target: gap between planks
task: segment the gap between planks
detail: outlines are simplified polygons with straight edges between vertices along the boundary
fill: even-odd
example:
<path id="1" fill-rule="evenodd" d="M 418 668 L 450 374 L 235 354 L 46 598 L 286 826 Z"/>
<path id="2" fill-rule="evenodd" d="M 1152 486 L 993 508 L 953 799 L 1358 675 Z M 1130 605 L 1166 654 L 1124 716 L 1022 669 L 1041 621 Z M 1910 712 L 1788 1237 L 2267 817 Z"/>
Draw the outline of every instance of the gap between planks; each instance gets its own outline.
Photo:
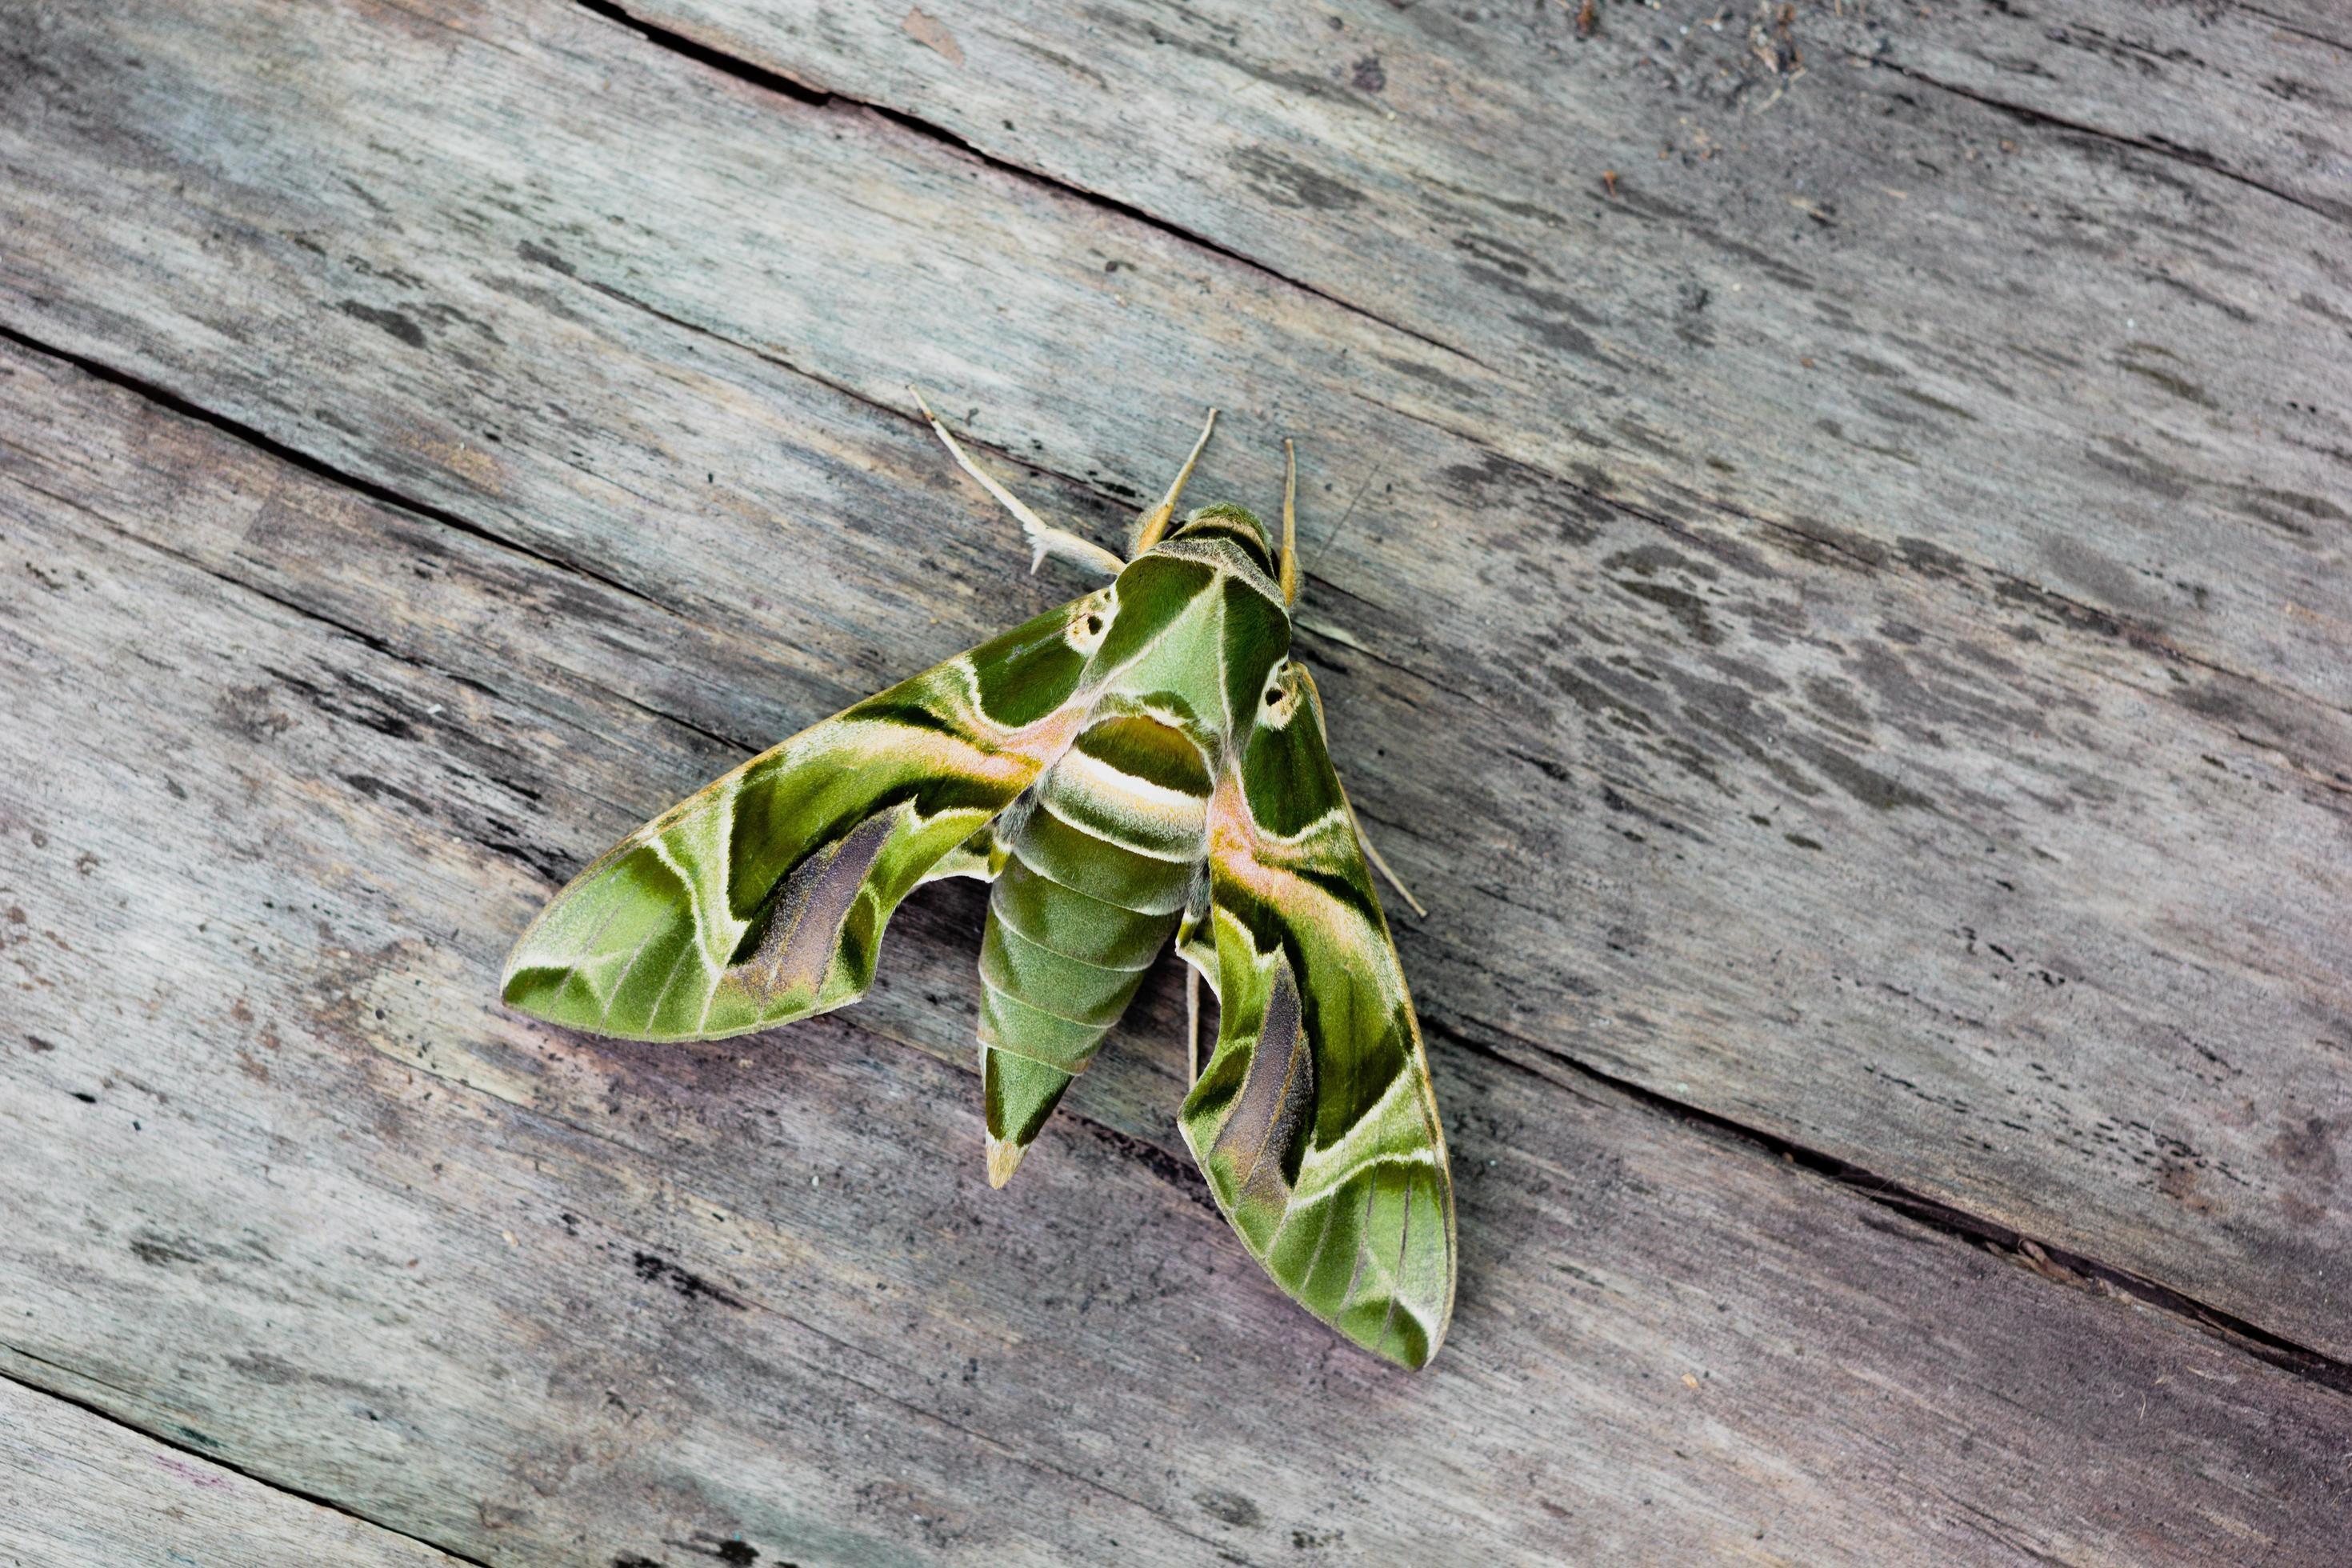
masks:
<path id="1" fill-rule="evenodd" d="M 92 1416 L 121 1431 L 129 1432 L 167 1449 L 243 1478 L 276 1494 L 304 1502 L 441 1553 L 452 1562 L 474 1568 L 491 1568 L 490 1564 L 442 1542 L 416 1534 L 355 1510 L 329 1496 L 292 1486 L 243 1467 L 222 1454 L 178 1438 L 166 1430 L 135 1421 L 119 1412 L 52 1386 L 28 1380 L 5 1365 L 0 1365 L 0 1381 Z M 10 1342 L 0 1340 L 0 1355 L 56 1371 L 63 1376 L 93 1381 L 88 1374 L 51 1362 Z"/>
<path id="2" fill-rule="evenodd" d="M 2052 1244 L 1912 1190 L 1854 1163 L 1657 1091 L 1635 1080 L 1605 1072 L 1579 1058 L 1482 1020 L 1465 1017 L 1465 1023 L 1506 1039 L 1682 1125 L 1762 1151 L 1937 1233 L 1983 1248 L 2055 1284 L 2118 1296 L 2175 1317 L 2273 1366 L 2342 1394 L 2352 1394 L 2352 1364 L 2305 1346 L 2153 1279 Z M 1424 1030 L 1471 1051 L 1566 1088 L 1496 1046 L 1454 1026 L 1424 1017 Z"/>
<path id="3" fill-rule="evenodd" d="M 1324 301 L 1349 313 L 1485 369 L 1493 369 L 1466 351 L 1291 276 L 1207 236 L 1171 222 L 1138 206 L 994 153 L 946 128 L 887 104 L 832 90 L 812 88 L 788 76 L 636 16 L 613 0 L 572 0 L 573 5 L 623 27 L 664 50 L 743 82 L 816 109 L 843 104 L 862 110 L 991 167 L 1136 223 Z"/>
<path id="4" fill-rule="evenodd" d="M 1494 368 L 1456 346 L 1357 304 L 1210 237 L 1118 198 L 999 154 L 954 132 L 893 105 L 803 83 L 787 74 L 639 16 L 615 0 L 572 0 L 572 4 L 624 29 L 661 50 L 810 109 L 844 105 L 858 109 L 1003 174 L 1129 221 L 1488 371 Z M 2339 216 L 2229 168 L 2207 154 L 2105 131 L 1943 82 L 1890 60 L 1872 60 L 1872 65 L 2026 123 L 2126 147 L 2242 184 L 2333 222 Z M 2351 711 L 2219 662 L 2189 654 L 2116 615 L 1971 558 L 1966 564 L 1991 583 L 2013 585 L 2067 611 L 2085 626 L 2176 662 L 2210 670 L 2287 699 L 2315 703 L 2328 711 Z M 1475 431 L 1456 428 L 1383 403 L 1377 405 L 1392 414 L 1427 423 L 1487 454 L 1675 535 L 1682 532 L 1663 517 L 1618 497 L 1602 495 L 1570 478 L 1499 452 Z M 913 416 L 802 367 L 654 309 L 603 284 L 587 285 L 612 298 L 901 417 Z M 1709 496 L 1692 496 L 1695 503 L 1752 526 L 1780 532 L 1859 561 L 1849 546 L 1789 521 L 1767 518 Z M 1007 457 L 1100 494 L 1100 486 L 1008 453 Z M 2294 761 L 2297 771 L 2339 793 L 2352 792 Z"/>
<path id="5" fill-rule="evenodd" d="M 2171 160 L 2231 181 L 2280 200 L 2332 223 L 2342 223 L 2343 214 L 2236 171 L 2199 150 L 2134 137 L 1999 99 L 1966 87 L 1942 81 L 1916 68 L 1882 58 L 1874 58 L 1870 64 L 1934 89 L 1966 100 L 2016 119 L 2020 122 L 2095 139 L 2117 146 Z"/>

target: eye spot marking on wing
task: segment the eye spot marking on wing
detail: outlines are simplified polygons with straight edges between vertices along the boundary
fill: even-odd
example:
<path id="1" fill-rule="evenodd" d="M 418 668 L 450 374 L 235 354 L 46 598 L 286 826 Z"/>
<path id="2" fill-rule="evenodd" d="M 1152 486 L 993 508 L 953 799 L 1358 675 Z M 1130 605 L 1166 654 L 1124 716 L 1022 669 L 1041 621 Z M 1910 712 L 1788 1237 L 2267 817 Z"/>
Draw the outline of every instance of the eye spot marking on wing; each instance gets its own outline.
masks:
<path id="1" fill-rule="evenodd" d="M 1299 700 L 1299 683 L 1296 668 L 1286 658 L 1278 662 L 1269 673 L 1268 680 L 1262 693 L 1259 714 L 1260 725 L 1277 730 L 1286 728 L 1297 708 Z"/>
<path id="2" fill-rule="evenodd" d="M 1117 612 L 1116 595 L 1112 589 L 1107 587 L 1086 595 L 1075 602 L 1064 635 L 1065 641 L 1076 652 L 1089 657 L 1097 650 L 1108 635 Z"/>

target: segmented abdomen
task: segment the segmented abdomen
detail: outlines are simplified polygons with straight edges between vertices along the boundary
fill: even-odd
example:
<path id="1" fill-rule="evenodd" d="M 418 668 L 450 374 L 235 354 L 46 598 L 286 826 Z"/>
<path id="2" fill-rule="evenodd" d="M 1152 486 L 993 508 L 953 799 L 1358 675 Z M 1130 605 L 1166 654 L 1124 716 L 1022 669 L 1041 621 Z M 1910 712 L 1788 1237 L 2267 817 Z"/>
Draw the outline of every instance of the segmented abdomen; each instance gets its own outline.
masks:
<path id="1" fill-rule="evenodd" d="M 979 1035 L 983 1045 L 1069 1073 L 1081 1071 L 1104 1036 L 1123 1013 L 1154 957 L 1173 931 L 1202 862 L 1210 779 L 1200 752 L 1182 732 L 1147 716 L 1121 715 L 1095 721 L 1037 783 L 1003 828 L 1011 858 L 993 886 L 980 966 L 984 986 Z"/>

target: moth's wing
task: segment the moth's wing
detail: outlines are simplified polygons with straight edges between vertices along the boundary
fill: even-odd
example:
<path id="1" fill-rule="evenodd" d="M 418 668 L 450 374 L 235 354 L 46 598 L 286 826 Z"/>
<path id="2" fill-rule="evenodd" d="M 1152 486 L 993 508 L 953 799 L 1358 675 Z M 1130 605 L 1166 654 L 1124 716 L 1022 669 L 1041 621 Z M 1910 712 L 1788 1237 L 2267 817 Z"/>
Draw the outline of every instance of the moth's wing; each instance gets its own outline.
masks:
<path id="1" fill-rule="evenodd" d="M 1082 716 L 1070 702 L 1086 660 L 1073 637 L 1098 595 L 1085 596 L 867 700 L 764 752 L 627 837 L 562 890 L 516 944 L 502 984 L 506 1003 L 526 1013 L 591 1033 L 657 1040 L 709 1039 L 785 1022 L 854 1002 L 869 985 L 885 922 L 907 892 L 932 874 L 989 875 L 993 868 L 987 826 L 1067 744 Z"/>
<path id="2" fill-rule="evenodd" d="M 1215 987 L 1222 1016 L 1214 1052 L 1183 1105 L 1180 1123 L 1223 1211 L 1272 1278 L 1300 1304 L 1359 1344 L 1415 1369 L 1434 1353 L 1448 1326 L 1455 1287 L 1455 1222 L 1450 1171 L 1422 1041 L 1404 976 L 1327 750 L 1314 689 L 1298 671 L 1288 723 L 1260 726 L 1210 805 L 1211 883 L 1207 919 L 1180 934 L 1179 949 Z"/>

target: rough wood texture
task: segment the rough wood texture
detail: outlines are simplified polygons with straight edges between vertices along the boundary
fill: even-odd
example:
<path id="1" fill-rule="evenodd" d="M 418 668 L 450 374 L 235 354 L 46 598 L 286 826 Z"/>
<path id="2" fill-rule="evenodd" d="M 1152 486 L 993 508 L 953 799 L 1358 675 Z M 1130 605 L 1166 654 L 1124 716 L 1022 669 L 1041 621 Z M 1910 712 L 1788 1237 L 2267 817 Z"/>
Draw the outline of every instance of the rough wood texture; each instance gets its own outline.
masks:
<path id="1" fill-rule="evenodd" d="M 52 1568 L 60 1563 L 102 1563 L 117 1568 L 313 1568 L 323 1563 L 373 1568 L 454 1568 L 457 1559 L 323 1505 L 302 1500 L 136 1434 L 89 1412 L 16 1384 L 0 1379 L 0 1563 L 11 1568 Z"/>
<path id="2" fill-rule="evenodd" d="M 2332 1560 L 2352 1428 L 2340 1148 L 2352 1052 L 2347 528 L 2346 53 L 2326 18 L 2189 7 L 1770 12 L 1575 11 L 1268 13 L 1119 5 L 816 12 L 687 1 L 625 18 L 546 0 L 504 7 L 15 9 L 0 120 L 0 524 L 14 568 L 0 625 L 16 703 L 0 736 L 11 1028 L 0 1042 L 6 1374 L 479 1562 L 1100 1560 L 1694 1557 L 1818 1562 Z M 749 1044 L 686 1051 L 588 1043 L 501 1016 L 490 995 L 503 947 L 562 874 L 740 755 L 1049 601 L 1012 540 L 906 416 L 908 376 L 1025 464 L 1031 498 L 1107 531 L 1180 457 L 1203 401 L 1233 410 L 1195 493 L 1271 499 L 1282 433 L 1303 437 L 1314 658 L 1359 804 L 1434 916 L 1402 934 L 1462 1178 L 1463 1292 L 1454 1341 L 1420 1381 L 1354 1358 L 1258 1280 L 1181 1162 L 1174 998 L 1158 985 L 1004 1194 L 984 1190 L 968 1062 L 979 899 L 932 889 L 895 926 L 875 995 L 852 1014 Z"/>

